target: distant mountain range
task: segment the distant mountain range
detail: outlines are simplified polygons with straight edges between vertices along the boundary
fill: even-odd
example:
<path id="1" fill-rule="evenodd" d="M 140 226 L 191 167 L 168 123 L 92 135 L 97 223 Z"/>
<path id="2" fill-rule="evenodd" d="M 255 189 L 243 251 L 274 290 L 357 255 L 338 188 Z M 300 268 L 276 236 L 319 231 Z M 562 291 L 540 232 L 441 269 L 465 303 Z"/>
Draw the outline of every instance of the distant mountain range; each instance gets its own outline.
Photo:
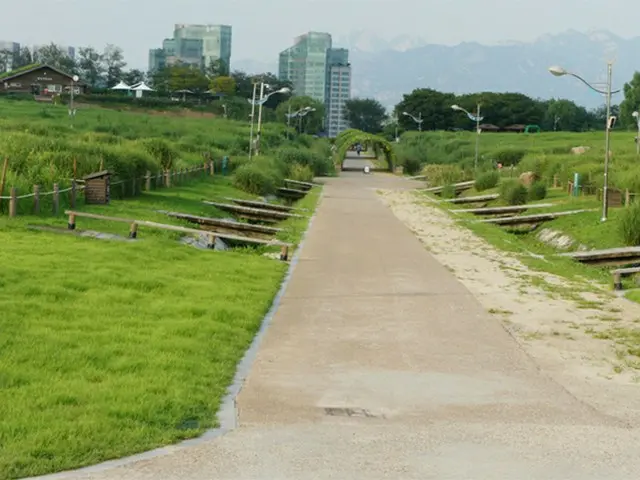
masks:
<path id="1" fill-rule="evenodd" d="M 336 46 L 349 48 L 353 74 L 352 96 L 357 97 L 374 97 L 389 107 L 398 103 L 404 94 L 416 88 L 428 88 L 460 94 L 481 91 L 508 92 L 520 92 L 535 98 L 567 98 L 587 107 L 599 107 L 603 102 L 603 97 L 571 78 L 556 78 L 548 73 L 548 66 L 560 65 L 594 83 L 606 81 L 606 61 L 614 60 L 614 88 L 620 88 L 632 78 L 634 71 L 640 70 L 640 37 L 624 39 L 604 30 L 595 30 L 584 33 L 572 30 L 556 35 L 545 35 L 530 43 L 506 42 L 496 45 L 483 45 L 473 42 L 467 42 L 454 46 L 435 45 L 415 37 L 403 36 L 387 41 L 371 33 L 359 32 L 333 41 Z M 233 68 L 252 72 L 277 71 L 277 59 L 271 62 L 234 62 Z M 619 103 L 623 96 L 619 94 L 613 98 L 615 103 Z"/>

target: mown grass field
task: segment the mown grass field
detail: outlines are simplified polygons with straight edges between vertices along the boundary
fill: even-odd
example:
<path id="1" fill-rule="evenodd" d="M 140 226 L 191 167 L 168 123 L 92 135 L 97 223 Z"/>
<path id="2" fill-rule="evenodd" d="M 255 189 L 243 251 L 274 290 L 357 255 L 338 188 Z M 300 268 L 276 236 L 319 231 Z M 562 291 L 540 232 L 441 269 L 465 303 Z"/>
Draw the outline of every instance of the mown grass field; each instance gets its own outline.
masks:
<path id="1" fill-rule="evenodd" d="M 33 224 L 66 228 L 65 215 L 51 216 L 50 205 L 43 201 L 41 216 L 29 215 L 31 199 L 20 200 L 19 216 L 10 218 L 0 215 L 0 471 L 0 480 L 57 472 L 135 453 L 196 436 L 216 424 L 216 412 L 241 358 L 256 333 L 282 281 L 287 265 L 263 255 L 272 248 L 240 248 L 224 252 L 201 250 L 180 243 L 178 233 L 140 227 L 137 242 L 93 239 L 28 229 Z M 157 157 L 146 146 L 160 142 L 167 147 L 173 165 L 201 163 L 201 149 L 212 148 L 216 155 L 231 154 L 230 176 L 203 177 L 120 200 L 115 197 L 108 206 L 86 206 L 80 197 L 76 209 L 112 216 L 195 227 L 157 211 L 164 210 L 214 217 L 230 216 L 201 202 L 205 199 L 221 201 L 224 197 L 257 198 L 238 186 L 276 186 L 294 167 L 266 155 L 245 168 L 246 182 L 238 182 L 234 175 L 238 166 L 247 165 L 244 143 L 248 149 L 248 124 L 220 120 L 179 118 L 97 109 L 80 110 L 72 130 L 64 107 L 5 101 L 0 107 L 0 157 L 10 157 L 10 172 L 6 186 L 18 185 L 23 191 L 38 182 L 44 189 L 61 178 L 71 179 L 72 158 L 77 158 L 79 174 L 95 171 L 101 160 L 118 175 L 164 168 L 162 153 Z M 281 127 L 267 125 L 264 147 L 269 154 L 286 148 L 292 158 L 322 158 L 327 145 L 303 138 L 287 143 Z M 296 205 L 307 209 L 302 217 L 283 222 L 279 239 L 298 244 L 322 192 L 317 187 Z M 77 218 L 77 228 L 127 236 L 128 225 L 100 220 Z M 63 199 L 61 211 L 69 205 Z"/>
<path id="2" fill-rule="evenodd" d="M 205 251 L 179 244 L 175 233 L 141 228 L 139 241 L 126 243 L 31 231 L 25 227 L 30 223 L 65 226 L 65 217 L 45 219 L 32 217 L 0 218 L 0 306 L 0 419 L 0 479 L 7 479 L 62 470 L 142 451 L 194 436 L 215 425 L 215 414 L 238 362 L 254 336 L 283 278 L 287 264 L 254 253 Z M 136 200 L 114 201 L 112 206 L 86 208 L 99 213 L 181 224 L 153 211 L 157 208 L 203 214 L 202 197 L 243 196 L 222 178 L 144 195 Z M 288 221 L 285 239 L 298 242 L 318 199 L 320 189 L 315 189 L 300 205 L 308 208 L 305 218 Z M 80 218 L 78 227 L 126 235 L 127 225 Z"/>

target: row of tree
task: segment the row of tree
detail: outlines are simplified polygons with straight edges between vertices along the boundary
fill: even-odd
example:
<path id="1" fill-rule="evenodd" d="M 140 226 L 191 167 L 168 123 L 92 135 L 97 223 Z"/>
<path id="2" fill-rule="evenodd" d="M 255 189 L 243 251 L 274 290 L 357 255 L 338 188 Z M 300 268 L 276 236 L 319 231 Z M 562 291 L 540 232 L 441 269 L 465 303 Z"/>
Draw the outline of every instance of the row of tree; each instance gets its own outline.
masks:
<path id="1" fill-rule="evenodd" d="M 538 100 L 519 93 L 498 93 L 488 92 L 460 95 L 440 92 L 432 89 L 425 88 L 415 90 L 409 94 L 405 94 L 390 117 L 379 102 L 373 99 L 354 99 L 348 102 L 345 115 L 352 127 L 370 133 L 380 133 L 384 131 L 390 135 L 398 128 L 399 132 L 409 130 L 450 130 L 475 128 L 475 123 L 466 115 L 450 108 L 454 105 L 458 105 L 474 115 L 480 103 L 482 123 L 492 124 L 502 128 L 517 124 L 522 125 L 537 125 L 546 131 L 581 131 L 604 128 L 606 113 L 605 106 L 590 111 L 566 99 Z M 634 100 L 630 102 L 625 100 L 619 108 L 616 104 L 612 109 L 612 115 L 626 114 L 628 109 L 638 109 L 638 103 Z M 624 126 L 635 125 L 635 119 L 628 113 L 626 121 L 618 123 Z M 625 88 L 625 91 L 636 92 L 640 101 L 640 88 Z M 640 74 L 636 82 L 640 86 Z"/>
<path id="2" fill-rule="evenodd" d="M 402 101 L 395 107 L 391 116 L 387 115 L 383 106 L 374 99 L 355 99 L 348 102 L 345 115 L 352 127 L 370 133 L 380 133 L 384 131 L 391 137 L 395 134 L 396 127 L 401 131 L 418 129 L 420 124 L 410 117 L 422 120 L 422 130 L 438 130 L 471 129 L 475 127 L 475 123 L 462 113 L 452 109 L 452 105 L 458 105 L 475 115 L 478 103 L 481 107 L 482 123 L 488 123 L 503 128 L 514 124 L 527 125 L 537 125 L 546 131 L 580 131 L 604 129 L 606 116 L 606 106 L 590 110 L 569 100 L 563 99 L 540 100 L 518 93 L 499 93 L 487 92 L 459 95 L 423 88 L 404 95 Z M 616 126 L 627 129 L 636 129 L 640 118 L 633 113 L 640 110 L 640 72 L 636 72 L 630 82 L 626 83 L 623 88 L 624 98 L 620 103 L 612 105 L 611 114 L 617 117 Z"/>

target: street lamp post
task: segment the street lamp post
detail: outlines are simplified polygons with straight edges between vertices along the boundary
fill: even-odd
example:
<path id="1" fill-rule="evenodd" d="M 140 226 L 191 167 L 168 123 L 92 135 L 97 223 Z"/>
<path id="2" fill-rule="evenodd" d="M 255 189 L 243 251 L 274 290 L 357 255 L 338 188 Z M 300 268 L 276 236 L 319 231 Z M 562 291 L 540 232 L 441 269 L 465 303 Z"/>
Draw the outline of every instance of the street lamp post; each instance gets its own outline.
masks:
<path id="1" fill-rule="evenodd" d="M 553 66 L 549 68 L 549 72 L 553 75 L 558 77 L 568 75 L 573 77 L 579 80 L 592 90 L 600 94 L 605 95 L 606 101 L 605 138 L 605 158 L 604 171 L 603 200 L 601 221 L 604 222 L 608 220 L 608 176 L 610 152 L 610 142 L 611 130 L 615 121 L 615 117 L 611 116 L 611 105 L 612 95 L 620 92 L 620 89 L 612 91 L 612 62 L 607 62 L 607 79 L 606 90 L 601 90 L 595 87 L 578 75 L 568 71 L 561 67 L 557 66 Z"/>
<path id="2" fill-rule="evenodd" d="M 298 124 L 297 129 L 298 133 L 301 133 L 302 127 L 302 118 L 308 114 L 308 113 L 316 111 L 316 109 L 309 106 L 303 108 L 295 112 L 291 113 L 291 104 L 289 110 L 287 114 L 287 126 L 289 129 L 292 118 L 298 118 Z"/>
<path id="3" fill-rule="evenodd" d="M 472 114 L 463 108 L 457 105 L 452 105 L 451 108 L 456 111 L 460 111 L 465 113 L 469 119 L 476 122 L 476 136 L 475 149 L 474 166 L 474 170 L 477 171 L 479 156 L 479 146 L 481 130 L 480 127 L 480 122 L 485 118 L 481 116 L 481 107 L 480 103 L 477 104 L 476 115 Z"/>
<path id="4" fill-rule="evenodd" d="M 636 120 L 637 126 L 636 147 L 636 154 L 639 159 L 640 157 L 640 113 L 637 111 L 633 111 L 632 115 Z"/>
<path id="5" fill-rule="evenodd" d="M 252 106 L 251 111 L 251 119 L 250 138 L 249 159 L 251 159 L 253 151 L 253 143 L 254 121 L 256 101 L 257 90 L 258 84 L 254 82 L 253 87 L 252 99 L 250 102 Z"/>
<path id="6" fill-rule="evenodd" d="M 423 121 L 421 112 L 420 112 L 418 117 L 417 118 L 411 114 L 407 112 L 402 112 L 402 115 L 410 117 L 418 126 L 419 131 L 422 131 L 422 125 Z"/>
<path id="7" fill-rule="evenodd" d="M 309 106 L 307 106 L 296 113 L 299 119 L 299 128 L 298 130 L 300 135 L 302 132 L 302 121 L 305 116 L 312 112 L 316 111 L 316 109 Z"/>
<path id="8" fill-rule="evenodd" d="M 259 109 L 257 131 L 256 138 L 255 155 L 259 155 L 262 118 L 262 107 L 272 95 L 281 93 L 283 94 L 291 92 L 289 88 L 285 87 L 270 93 L 264 96 L 264 90 L 269 86 L 262 81 L 260 84 L 260 98 L 256 101 L 257 89 L 257 84 L 254 84 L 254 87 L 252 100 L 248 100 L 252 105 L 252 112 L 251 117 L 252 121 L 251 125 L 249 158 L 252 158 L 253 144 L 253 121 L 255 113 L 255 106 L 257 105 Z"/>
<path id="9" fill-rule="evenodd" d="M 70 89 L 70 101 L 69 114 L 71 121 L 71 126 L 73 129 L 74 125 L 74 121 L 76 113 L 76 110 L 74 104 L 74 96 L 75 84 L 79 81 L 79 77 L 75 74 L 72 78 L 72 81 Z"/>

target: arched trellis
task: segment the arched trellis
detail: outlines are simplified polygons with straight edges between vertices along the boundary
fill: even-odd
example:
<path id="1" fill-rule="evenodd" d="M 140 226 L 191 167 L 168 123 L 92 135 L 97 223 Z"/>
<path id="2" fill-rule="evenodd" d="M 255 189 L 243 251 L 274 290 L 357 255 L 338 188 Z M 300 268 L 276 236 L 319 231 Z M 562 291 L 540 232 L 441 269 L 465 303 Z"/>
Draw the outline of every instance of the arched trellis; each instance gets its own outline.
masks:
<path id="1" fill-rule="evenodd" d="M 342 132 L 336 137 L 335 142 L 336 151 L 335 154 L 335 164 L 342 164 L 349 149 L 354 145 L 358 143 L 370 145 L 377 154 L 382 153 L 385 157 L 389 171 L 393 171 L 396 159 L 394 151 L 391 143 L 382 137 L 354 129 L 349 129 Z"/>

